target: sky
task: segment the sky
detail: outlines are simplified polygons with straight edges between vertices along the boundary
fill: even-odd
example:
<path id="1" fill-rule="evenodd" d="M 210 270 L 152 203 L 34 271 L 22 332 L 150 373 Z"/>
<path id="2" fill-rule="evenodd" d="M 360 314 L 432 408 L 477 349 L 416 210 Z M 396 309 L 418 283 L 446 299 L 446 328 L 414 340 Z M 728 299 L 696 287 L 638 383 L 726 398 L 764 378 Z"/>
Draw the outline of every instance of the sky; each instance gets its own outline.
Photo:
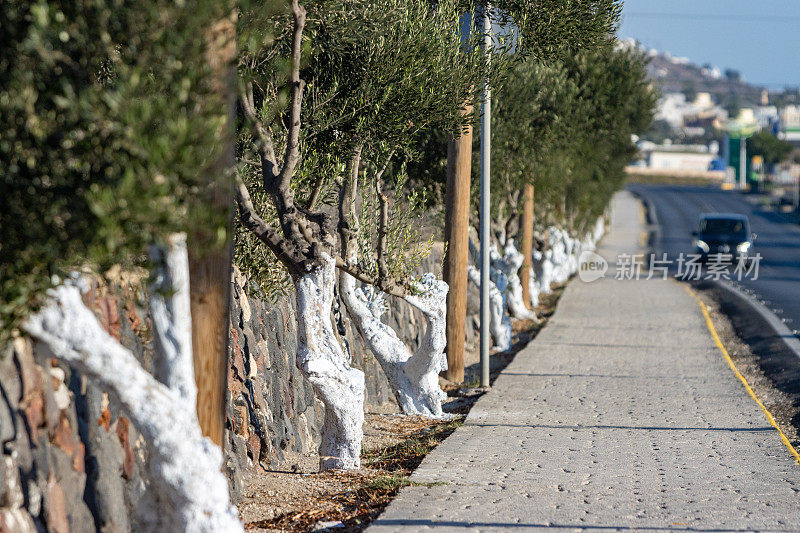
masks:
<path id="1" fill-rule="evenodd" d="M 727 68 L 739 70 L 747 82 L 767 86 L 771 89 L 780 89 L 787 85 L 800 87 L 800 0 L 624 0 L 622 22 L 619 32 L 621 38 L 633 37 L 647 47 L 670 53 L 674 56 L 687 57 L 699 66 L 709 62 L 723 71 Z"/>

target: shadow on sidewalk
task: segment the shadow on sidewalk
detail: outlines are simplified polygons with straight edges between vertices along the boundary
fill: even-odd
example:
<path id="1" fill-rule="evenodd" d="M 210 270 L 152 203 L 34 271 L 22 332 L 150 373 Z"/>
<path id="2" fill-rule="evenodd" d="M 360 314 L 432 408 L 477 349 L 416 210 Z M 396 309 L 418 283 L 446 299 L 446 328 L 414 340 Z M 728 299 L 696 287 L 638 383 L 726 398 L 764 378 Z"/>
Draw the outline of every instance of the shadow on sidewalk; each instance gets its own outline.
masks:
<path id="1" fill-rule="evenodd" d="M 632 526 L 626 525 L 592 525 L 583 523 L 567 524 L 508 522 L 475 522 L 441 521 L 417 519 L 402 520 L 396 519 L 383 520 L 379 519 L 373 523 L 378 526 L 384 526 L 430 528 L 500 528 L 504 529 L 527 528 L 585 530 L 634 531 L 685 531 L 729 533 L 735 533 L 753 531 L 749 529 L 717 529 L 695 528 L 686 526 L 674 525 L 658 527 L 659 526 L 645 525 Z"/>

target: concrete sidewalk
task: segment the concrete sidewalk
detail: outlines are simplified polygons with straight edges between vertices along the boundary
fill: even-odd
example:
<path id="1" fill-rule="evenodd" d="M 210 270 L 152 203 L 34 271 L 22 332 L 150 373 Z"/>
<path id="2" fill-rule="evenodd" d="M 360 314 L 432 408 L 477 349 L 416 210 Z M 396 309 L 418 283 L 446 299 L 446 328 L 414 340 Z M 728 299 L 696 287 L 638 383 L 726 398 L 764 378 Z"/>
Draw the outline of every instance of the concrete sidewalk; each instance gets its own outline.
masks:
<path id="1" fill-rule="evenodd" d="M 606 278 L 588 284 L 576 279 L 569 284 L 549 325 L 520 353 L 473 408 L 464 425 L 428 455 L 411 479 L 420 485 L 405 487 L 369 531 L 470 530 L 570 529 L 575 530 L 800 531 L 800 468 L 726 363 L 709 332 L 697 303 L 677 282 L 669 280 L 615 281 L 613 259 L 619 253 L 637 251 L 643 227 L 639 203 L 628 193 L 616 195 L 611 231 L 599 251 L 611 264 Z"/>

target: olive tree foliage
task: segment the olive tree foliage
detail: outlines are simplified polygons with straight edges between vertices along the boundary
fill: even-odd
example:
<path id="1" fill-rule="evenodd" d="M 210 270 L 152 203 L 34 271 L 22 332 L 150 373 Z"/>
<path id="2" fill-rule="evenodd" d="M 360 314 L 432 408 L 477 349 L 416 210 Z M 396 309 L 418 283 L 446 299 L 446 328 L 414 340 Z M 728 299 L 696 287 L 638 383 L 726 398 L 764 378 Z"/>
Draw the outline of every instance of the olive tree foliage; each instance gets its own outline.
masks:
<path id="1" fill-rule="evenodd" d="M 544 62 L 549 62 L 568 57 L 582 50 L 592 49 L 602 44 L 616 29 L 622 9 L 622 0 L 481 0 L 478 5 L 482 8 L 488 8 L 494 25 L 513 28 L 518 37 L 514 51 L 520 55 Z"/>
<path id="2" fill-rule="evenodd" d="M 545 66 L 570 58 L 581 51 L 594 49 L 605 44 L 618 25 L 622 8 L 622 0 L 482 0 L 477 2 L 462 2 L 462 11 L 474 10 L 477 16 L 483 15 L 481 9 L 487 9 L 494 28 L 508 38 L 502 50 L 495 50 L 494 61 L 498 54 L 506 53 L 511 55 L 502 59 L 505 67 L 498 77 L 489 80 L 494 92 L 502 91 L 508 79 L 519 75 L 516 65 L 520 62 L 533 61 Z M 410 161 L 409 174 L 412 182 L 429 190 L 432 198 L 441 198 L 444 184 L 444 171 L 436 173 L 435 169 L 444 169 L 446 165 L 447 135 L 439 130 L 425 131 L 426 139 L 420 146 L 421 154 L 419 161 Z M 498 105 L 499 99 L 495 96 L 493 106 Z M 478 105 L 476 113 L 481 112 Z"/>
<path id="3" fill-rule="evenodd" d="M 391 192 L 388 201 L 403 189 L 405 162 L 417 156 L 420 133 L 435 127 L 457 132 L 472 118 L 456 112 L 466 99 L 474 97 L 480 80 L 489 73 L 479 55 L 462 53 L 477 46 L 477 37 L 463 45 L 457 31 L 459 13 L 453 1 L 440 2 L 434 7 L 422 0 L 353 0 L 308 3 L 297 74 L 303 86 L 299 117 L 297 157 L 290 186 L 301 210 L 326 212 L 328 205 L 335 204 L 348 176 L 364 173 L 369 195 L 376 190 L 374 177 L 380 169 L 388 168 L 382 175 Z M 287 14 L 263 19 L 244 12 L 240 23 L 242 35 L 257 35 L 264 29 L 276 37 L 267 42 L 254 36 L 243 46 L 240 71 L 246 94 L 252 96 L 256 117 L 245 117 L 245 123 L 257 118 L 278 154 L 285 150 L 289 139 L 287 126 L 289 94 L 292 81 L 286 78 L 286 58 L 291 56 L 291 17 Z M 265 220 L 280 218 L 263 186 L 262 167 L 256 150 L 260 143 L 250 128 L 244 127 L 240 137 L 241 176 L 261 217 Z M 237 254 L 242 268 L 273 287 L 280 277 L 275 268 L 286 268 L 285 261 L 273 261 L 250 232 L 237 235 Z M 394 224 L 387 232 L 387 251 L 394 260 L 409 251 L 412 257 L 420 254 L 406 248 L 418 239 L 408 237 L 409 225 Z M 379 281 L 376 251 L 363 263 L 350 269 L 361 279 Z M 400 282 L 411 269 L 411 263 L 383 280 L 384 289 L 399 294 L 405 291 Z M 390 217 L 392 221 L 407 220 L 419 202 L 408 196 L 401 213 Z M 369 214 L 364 228 L 372 228 L 377 248 L 377 217 Z M 361 204 L 363 186 L 347 198 Z M 380 210 L 376 196 L 375 214 Z"/>
<path id="4" fill-rule="evenodd" d="M 519 63 L 505 84 L 498 88 L 493 118 L 493 158 L 498 164 L 493 179 L 497 235 L 513 238 L 517 230 L 516 218 L 522 207 L 518 197 L 525 184 L 534 184 L 536 193 L 535 207 L 537 223 L 542 226 L 558 225 L 575 234 L 581 234 L 590 229 L 624 179 L 624 167 L 636 151 L 630 136 L 644 129 L 651 121 L 657 97 L 646 78 L 646 59 L 640 51 L 619 46 L 608 37 L 600 46 L 560 61 L 545 63 L 531 59 Z"/>
<path id="5" fill-rule="evenodd" d="M 219 448 L 202 435 L 197 419 L 192 358 L 188 268 L 185 233 L 200 224 L 224 243 L 227 214 L 210 208 L 204 200 L 218 175 L 206 171 L 219 156 L 226 117 L 224 99 L 218 94 L 206 43 L 215 23 L 231 14 L 225 2 L 203 0 L 187 3 L 159 0 L 120 2 L 113 0 L 10 0 L 0 4 L 0 69 L 4 74 L 0 105 L 0 266 L 2 341 L 23 331 L 105 390 L 144 436 L 150 484 L 138 507 L 143 529 L 181 531 L 242 531 L 242 525 L 230 501 Z M 113 265 L 148 267 L 151 272 L 150 307 L 156 341 L 155 375 L 145 370 L 136 357 L 103 329 L 92 310 L 83 305 L 82 294 L 88 287 L 82 271 L 100 275 Z"/>
<path id="6" fill-rule="evenodd" d="M 559 182 L 560 190 L 559 198 L 564 198 L 561 214 L 566 220 L 569 228 L 578 233 L 584 233 L 604 211 L 612 195 L 624 182 L 624 169 L 636 152 L 631 135 L 642 132 L 652 121 L 657 102 L 657 93 L 648 80 L 646 69 L 647 61 L 645 53 L 637 49 L 621 46 L 612 38 L 604 46 L 570 58 L 566 63 L 569 74 L 579 88 L 580 102 L 586 122 L 579 137 L 581 146 L 565 160 L 571 164 L 567 169 L 567 179 Z M 551 205 L 558 203 L 551 198 Z"/>
<path id="7" fill-rule="evenodd" d="M 322 468 L 358 467 L 363 413 L 363 374 L 351 366 L 336 337 L 329 317 L 335 282 L 334 265 L 345 273 L 346 295 L 356 296 L 355 280 L 376 286 L 381 292 L 402 298 L 421 308 L 431 322 L 443 323 L 446 288 L 434 280 L 414 281 L 409 274 L 422 254 L 413 224 L 400 224 L 419 202 L 403 192 L 402 163 L 412 152 L 417 133 L 434 126 L 456 132 L 467 123 L 458 108 L 474 95 L 478 82 L 489 74 L 490 68 L 478 55 L 464 53 L 478 41 L 463 43 L 456 29 L 459 13 L 454 2 L 444 1 L 433 5 L 421 0 L 293 2 L 287 13 L 265 18 L 243 12 L 241 34 L 254 36 L 246 41 L 240 58 L 242 127 L 239 149 L 241 161 L 238 188 L 239 219 L 249 234 L 239 234 L 240 257 L 258 258 L 257 246 L 266 246 L 278 261 L 268 265 L 251 265 L 271 276 L 277 266 L 286 270 L 295 289 L 298 312 L 298 364 L 327 408 L 320 452 Z M 443 327 L 431 327 L 420 356 L 412 359 L 406 348 L 391 351 L 395 361 L 409 371 L 403 378 L 416 382 L 409 394 L 430 399 L 410 402 L 426 413 L 441 415 L 441 395 L 436 378 L 441 362 Z M 370 311 L 360 306 L 363 329 L 368 321 L 378 326 L 381 306 L 374 301 Z M 392 190 L 385 190 L 383 176 L 397 157 Z M 269 41 L 258 38 L 258 31 L 265 29 L 276 37 Z M 377 334 L 392 335 L 379 327 Z"/>
<path id="8" fill-rule="evenodd" d="M 538 185 L 544 175 L 552 172 L 556 156 L 553 152 L 558 146 L 566 146 L 575 140 L 570 137 L 575 134 L 577 123 L 583 119 L 582 114 L 586 110 L 577 104 L 579 88 L 568 76 L 566 69 L 561 62 L 548 65 L 530 58 L 518 62 L 504 83 L 497 89 L 494 101 L 492 141 L 493 177 L 493 230 L 504 247 L 506 237 L 513 238 L 517 231 L 516 222 L 522 207 L 522 194 L 525 184 L 534 183 Z"/>
<path id="9" fill-rule="evenodd" d="M 206 185 L 203 166 L 214 160 L 220 147 L 215 141 L 226 116 L 207 80 L 202 36 L 210 21 L 222 16 L 222 3 L 202 0 L 186 6 L 167 0 L 134 2 L 122 6 L 110 0 L 45 1 L 9 0 L 0 5 L 0 69 L 3 73 L 3 90 L 0 94 L 0 198 L 3 221 L 0 228 L 0 320 L 4 334 L 9 334 L 31 310 L 40 305 L 53 277 L 79 265 L 97 266 L 100 271 L 115 263 L 141 263 L 151 245 L 202 220 L 224 238 L 225 219 L 196 200 Z"/>

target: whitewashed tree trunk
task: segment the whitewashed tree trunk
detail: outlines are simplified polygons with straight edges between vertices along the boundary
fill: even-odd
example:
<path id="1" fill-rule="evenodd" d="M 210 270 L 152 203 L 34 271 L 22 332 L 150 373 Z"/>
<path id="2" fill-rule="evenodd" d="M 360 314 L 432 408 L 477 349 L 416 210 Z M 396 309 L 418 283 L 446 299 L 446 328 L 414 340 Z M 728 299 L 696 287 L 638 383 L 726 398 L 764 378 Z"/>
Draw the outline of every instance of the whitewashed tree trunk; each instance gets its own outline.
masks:
<path id="1" fill-rule="evenodd" d="M 580 253 L 578 238 L 574 238 L 565 232 L 565 241 L 567 253 L 567 259 L 565 271 L 567 279 L 576 273 L 578 269 L 578 257 Z"/>
<path id="2" fill-rule="evenodd" d="M 444 351 L 446 344 L 446 299 L 449 287 L 443 280 L 439 280 L 431 273 L 427 273 L 412 286 L 417 293 L 404 296 L 405 301 L 420 310 L 427 320 L 428 326 L 419 347 L 407 361 L 403 369 L 413 387 L 413 391 L 421 414 L 434 417 L 443 417 L 442 404 L 447 395 L 439 386 L 439 374 L 447 369 L 447 360 Z"/>
<path id="3" fill-rule="evenodd" d="M 552 294 L 552 287 L 554 270 L 553 253 L 552 249 L 547 249 L 543 254 L 541 263 L 542 275 L 540 281 L 540 294 Z"/>
<path id="4" fill-rule="evenodd" d="M 79 287 L 81 279 L 76 277 L 50 290 L 48 303 L 26 321 L 24 328 L 34 338 L 48 347 L 51 353 L 85 375 L 108 393 L 139 430 L 147 443 L 149 451 L 148 467 L 154 487 L 168 505 L 151 511 L 157 515 L 156 521 L 162 530 L 194 532 L 242 532 L 243 528 L 236 509 L 230 504 L 227 481 L 221 471 L 222 454 L 219 448 L 201 434 L 195 410 L 196 390 L 193 379 L 191 343 L 191 320 L 188 314 L 188 262 L 186 256 L 185 238 L 181 235 L 172 238 L 156 278 L 172 284 L 172 290 L 153 293 L 153 320 L 160 354 L 163 358 L 161 382 L 143 368 L 135 356 L 102 328 L 93 312 L 84 305 Z"/>
<path id="5" fill-rule="evenodd" d="M 388 380 L 402 413 L 411 414 L 415 412 L 415 403 L 411 393 L 411 385 L 403 370 L 405 363 L 410 356 L 410 352 L 393 329 L 379 320 L 386 308 L 383 293 L 369 289 L 363 290 L 356 287 L 356 279 L 344 272 L 340 272 L 340 295 L 349 315 L 361 336 L 378 361 Z"/>
<path id="6" fill-rule="evenodd" d="M 546 248 L 543 250 L 533 250 L 533 268 L 535 272 L 535 282 L 538 294 L 540 295 L 546 295 L 551 293 L 550 284 L 552 271 L 551 273 L 552 266 L 548 259 L 548 255 L 552 252 Z"/>
<path id="7" fill-rule="evenodd" d="M 420 294 L 407 296 L 403 299 L 421 311 L 428 324 L 426 333 L 418 350 L 413 354 L 392 328 L 380 320 L 387 309 L 385 302 L 385 294 L 373 287 L 357 288 L 355 278 L 344 272 L 340 272 L 340 293 L 344 304 L 358 331 L 380 364 L 403 413 L 431 417 L 443 417 L 442 404 L 447 395 L 439 388 L 438 374 L 447 369 L 446 357 L 443 351 L 446 344 L 445 328 L 447 284 L 428 273 L 413 286 Z M 358 259 L 351 253 L 349 259 L 352 263 Z"/>
<path id="8" fill-rule="evenodd" d="M 569 256 L 568 252 L 569 238 L 566 232 L 560 228 L 554 227 L 549 228 L 549 247 L 552 252 L 551 259 L 553 266 L 553 282 L 560 284 L 564 283 L 570 278 L 569 265 Z"/>
<path id="9" fill-rule="evenodd" d="M 538 277 L 533 266 L 536 256 L 534 251 L 531 263 L 532 266 L 529 271 L 529 287 L 530 303 L 531 307 L 536 308 L 539 304 L 539 290 Z"/>
<path id="10" fill-rule="evenodd" d="M 489 296 L 490 300 L 490 329 L 495 346 L 498 350 L 505 351 L 510 347 L 511 331 L 511 324 L 509 319 L 505 312 L 505 299 L 495 283 L 490 280 Z M 468 270 L 469 279 L 480 289 L 480 272 L 474 265 L 469 265 Z"/>
<path id="11" fill-rule="evenodd" d="M 154 337 L 157 356 L 154 361 L 154 376 L 169 388 L 178 392 L 189 405 L 196 405 L 197 395 L 193 364 L 192 350 L 189 266 L 185 238 L 181 235 L 173 235 L 168 243 L 167 250 L 154 246 L 151 251 L 151 258 L 156 266 L 151 287 L 150 310 L 154 328 Z"/>
<path id="12" fill-rule="evenodd" d="M 502 296 L 503 308 L 503 313 L 507 316 L 506 312 L 508 299 L 508 293 L 509 281 L 503 268 L 500 268 L 499 262 L 503 260 L 498 252 L 496 246 L 490 245 L 489 249 L 490 255 L 490 281 L 495 285 Z"/>
<path id="13" fill-rule="evenodd" d="M 512 317 L 519 319 L 536 320 L 536 316 L 534 312 L 527 308 L 524 302 L 521 281 L 519 277 L 518 272 L 523 262 L 523 256 L 515 247 L 514 239 L 508 239 L 505 247 L 503 256 L 496 255 L 494 263 L 496 267 L 504 273 L 508 280 L 508 287 L 506 290 L 508 308 Z"/>
<path id="14" fill-rule="evenodd" d="M 322 431 L 322 439 L 319 450 L 321 469 L 358 469 L 360 465 L 360 455 L 363 432 L 365 385 L 363 371 L 352 368 L 334 333 L 331 317 L 335 279 L 335 260 L 324 253 L 324 264 L 312 270 L 298 279 L 296 283 L 296 298 L 298 318 L 298 366 L 312 384 L 319 398 L 325 406 L 325 419 Z"/>
<path id="15" fill-rule="evenodd" d="M 600 216 L 597 220 L 592 234 L 593 244 L 597 244 L 604 235 L 605 233 L 605 222 L 604 217 Z"/>

